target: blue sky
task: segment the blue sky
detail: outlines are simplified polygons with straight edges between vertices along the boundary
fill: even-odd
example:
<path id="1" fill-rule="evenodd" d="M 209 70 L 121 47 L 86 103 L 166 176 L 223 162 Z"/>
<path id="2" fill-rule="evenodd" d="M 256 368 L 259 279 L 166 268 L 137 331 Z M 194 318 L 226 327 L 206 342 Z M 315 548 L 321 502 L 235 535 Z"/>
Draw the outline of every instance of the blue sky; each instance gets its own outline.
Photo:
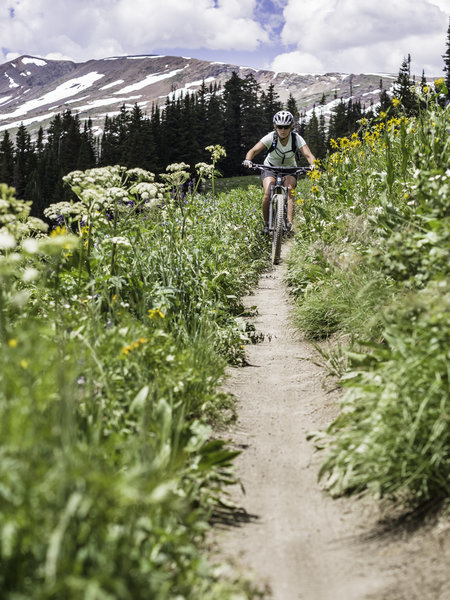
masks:
<path id="1" fill-rule="evenodd" d="M 24 54 L 50 59 L 68 59 L 80 62 L 95 58 L 132 54 L 155 54 L 178 55 L 263 69 L 304 73 L 353 72 L 397 73 L 404 58 L 410 53 L 413 73 L 441 76 L 450 12 L 450 0 L 391 0 L 384 2 L 369 0 L 2 0 L 0 10 L 0 63 Z"/>

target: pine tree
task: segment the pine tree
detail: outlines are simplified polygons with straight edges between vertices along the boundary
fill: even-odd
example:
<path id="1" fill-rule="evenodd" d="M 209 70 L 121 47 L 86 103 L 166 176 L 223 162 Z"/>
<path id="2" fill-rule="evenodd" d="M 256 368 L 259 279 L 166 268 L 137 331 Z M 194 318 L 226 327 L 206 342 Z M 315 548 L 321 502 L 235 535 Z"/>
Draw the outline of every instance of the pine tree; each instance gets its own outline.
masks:
<path id="1" fill-rule="evenodd" d="M 312 152 L 315 156 L 319 157 L 321 147 L 322 143 L 319 126 L 319 120 L 316 113 L 316 108 L 314 107 L 310 118 L 307 123 L 305 130 L 305 140 Z"/>
<path id="2" fill-rule="evenodd" d="M 446 74 L 445 78 L 445 82 L 447 89 L 447 97 L 450 101 L 450 18 L 447 32 L 446 52 L 443 56 L 444 62 L 444 71 Z"/>
<path id="3" fill-rule="evenodd" d="M 224 112 L 224 104 L 219 94 L 219 88 L 215 87 L 210 93 L 207 108 L 207 116 L 206 121 L 207 125 L 206 130 L 205 146 L 216 145 L 225 146 L 225 135 Z M 208 154 L 208 162 L 210 158 L 210 154 Z"/>
<path id="4" fill-rule="evenodd" d="M 122 151 L 120 164 L 129 168 L 139 167 L 144 169 L 151 170 L 155 162 L 153 137 L 150 125 L 148 119 L 138 104 L 135 104 L 130 114 L 127 114 L 126 126 L 126 134 Z"/>
<path id="5" fill-rule="evenodd" d="M 409 54 L 403 61 L 398 74 L 397 79 L 394 85 L 394 97 L 400 100 L 404 112 L 408 117 L 417 113 L 418 105 L 417 95 L 414 89 L 413 83 L 411 80 L 410 70 L 411 58 Z"/>
<path id="6" fill-rule="evenodd" d="M 241 121 L 242 134 L 241 137 L 241 152 L 243 157 L 248 149 L 252 147 L 261 137 L 267 133 L 267 129 L 265 129 L 264 112 L 264 107 L 260 101 L 261 89 L 253 75 L 248 75 L 243 82 L 242 90 Z M 242 173 L 249 173 L 244 167 L 240 167 Z"/>
<path id="7" fill-rule="evenodd" d="M 195 99 L 195 136 L 198 146 L 198 152 L 195 163 L 200 162 L 205 162 L 208 160 L 209 156 L 205 148 L 209 145 L 208 138 L 208 127 L 209 129 L 207 110 L 208 110 L 209 92 L 204 80 L 203 80 L 200 89 L 197 91 Z"/>
<path id="8" fill-rule="evenodd" d="M 338 104 L 333 107 L 330 119 L 328 131 L 328 136 L 329 140 L 333 139 L 336 140 L 343 137 L 346 137 L 348 133 L 347 106 L 345 101 L 341 98 Z"/>
<path id="9" fill-rule="evenodd" d="M 278 112 L 283 109 L 283 103 L 279 100 L 279 96 L 275 89 L 274 84 L 270 84 L 267 90 L 267 92 L 262 94 L 261 102 L 264 109 L 263 113 L 265 121 L 264 125 L 265 129 L 269 130 L 273 128 L 273 116 Z"/>
<path id="10" fill-rule="evenodd" d="M 14 160 L 14 186 L 17 198 L 26 199 L 24 196 L 28 180 L 34 168 L 34 157 L 30 134 L 22 123 L 19 127 L 16 136 L 16 144 Z"/>
<path id="11" fill-rule="evenodd" d="M 294 98 L 290 92 L 286 106 L 286 108 L 294 117 L 296 125 L 297 124 L 299 120 L 299 112 L 297 104 Z"/>
<path id="12" fill-rule="evenodd" d="M 45 175 L 44 168 L 44 132 L 42 126 L 41 126 L 38 131 L 37 139 L 34 145 L 35 164 L 34 169 L 31 173 L 25 191 L 25 197 L 32 202 L 31 211 L 31 215 L 41 218 L 43 217 L 44 202 L 43 195 L 44 179 Z"/>
<path id="13" fill-rule="evenodd" d="M 242 142 L 242 115 L 243 93 L 243 81 L 234 70 L 229 80 L 225 83 L 223 96 L 224 104 L 224 121 L 226 125 L 224 133 L 224 143 L 227 154 L 223 163 L 223 171 L 225 176 L 231 176 L 239 172 L 244 150 Z"/>
<path id="14" fill-rule="evenodd" d="M 90 117 L 84 124 L 84 129 L 81 135 L 80 145 L 76 164 L 76 168 L 80 170 L 85 170 L 96 166 L 96 153 L 94 136 L 92 130 L 92 121 Z"/>
<path id="15" fill-rule="evenodd" d="M 10 186 L 13 186 L 14 180 L 14 146 L 9 133 L 6 129 L 4 133 L 3 138 L 0 144 L 0 183 L 5 183 Z"/>

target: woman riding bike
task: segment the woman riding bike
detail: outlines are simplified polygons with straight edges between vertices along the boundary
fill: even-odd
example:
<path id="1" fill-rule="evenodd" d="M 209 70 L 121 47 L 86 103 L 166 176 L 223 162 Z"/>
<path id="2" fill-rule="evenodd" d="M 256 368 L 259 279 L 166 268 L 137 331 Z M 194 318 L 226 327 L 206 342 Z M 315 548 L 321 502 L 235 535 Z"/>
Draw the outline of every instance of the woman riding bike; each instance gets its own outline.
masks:
<path id="1" fill-rule="evenodd" d="M 274 130 L 266 135 L 247 152 L 243 165 L 252 169 L 252 159 L 264 149 L 269 151 L 264 161 L 267 168 L 261 175 L 264 192 L 262 203 L 262 210 L 264 221 L 264 232 L 268 233 L 270 191 L 275 182 L 275 176 L 269 167 L 282 166 L 297 166 L 297 149 L 301 152 L 311 166 L 316 159 L 303 138 L 292 130 L 294 125 L 294 116 L 288 111 L 283 110 L 276 113 L 273 118 Z M 297 183 L 297 176 L 290 174 L 285 177 L 284 182 L 289 191 L 288 199 L 287 222 L 288 233 L 292 231 L 292 226 L 294 214 L 294 206 L 293 191 Z"/>

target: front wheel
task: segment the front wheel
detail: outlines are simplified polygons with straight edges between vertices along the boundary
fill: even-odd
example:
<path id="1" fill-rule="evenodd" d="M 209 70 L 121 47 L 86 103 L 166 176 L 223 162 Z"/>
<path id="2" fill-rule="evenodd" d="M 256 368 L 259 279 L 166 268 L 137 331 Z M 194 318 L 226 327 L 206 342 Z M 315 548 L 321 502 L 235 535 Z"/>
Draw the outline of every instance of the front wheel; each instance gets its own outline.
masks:
<path id="1" fill-rule="evenodd" d="M 284 196 L 281 194 L 275 194 L 273 198 L 273 229 L 272 256 L 272 262 L 274 265 L 279 263 L 281 251 L 281 245 L 283 232 L 284 212 Z"/>

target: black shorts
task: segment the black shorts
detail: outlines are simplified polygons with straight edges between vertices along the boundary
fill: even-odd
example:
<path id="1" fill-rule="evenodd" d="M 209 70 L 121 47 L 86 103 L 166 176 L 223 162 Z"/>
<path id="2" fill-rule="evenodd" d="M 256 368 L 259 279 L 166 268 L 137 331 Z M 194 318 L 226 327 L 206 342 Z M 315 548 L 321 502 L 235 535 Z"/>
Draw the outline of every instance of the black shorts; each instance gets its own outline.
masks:
<path id="1" fill-rule="evenodd" d="M 262 171 L 261 172 L 261 179 L 262 183 L 263 181 L 266 177 L 272 177 L 276 180 L 276 175 L 274 171 L 268 166 L 267 168 Z M 293 173 L 288 174 L 295 178 L 296 182 L 298 178 L 297 174 Z"/>

